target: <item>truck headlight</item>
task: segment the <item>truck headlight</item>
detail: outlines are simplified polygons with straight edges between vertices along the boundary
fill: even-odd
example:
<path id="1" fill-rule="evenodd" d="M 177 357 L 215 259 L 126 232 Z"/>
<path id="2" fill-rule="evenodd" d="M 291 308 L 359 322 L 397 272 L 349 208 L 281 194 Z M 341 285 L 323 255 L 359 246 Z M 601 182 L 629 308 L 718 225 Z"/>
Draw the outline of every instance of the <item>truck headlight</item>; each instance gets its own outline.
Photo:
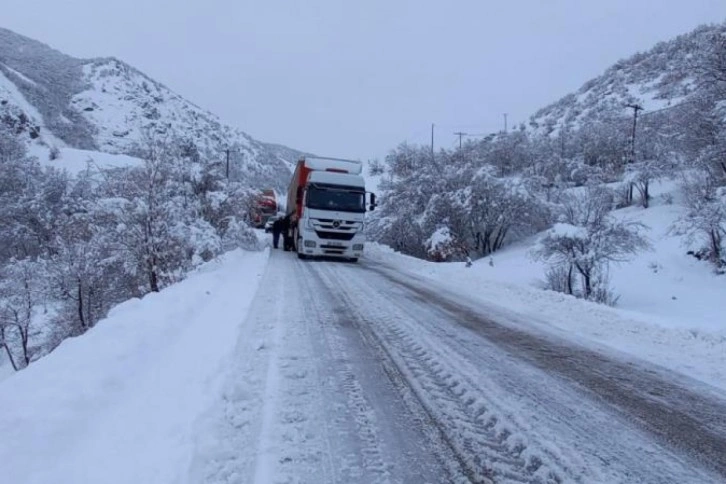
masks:
<path id="1" fill-rule="evenodd" d="M 304 244 L 305 247 L 314 248 L 316 247 L 316 242 L 311 240 L 306 240 L 305 239 Z"/>
<path id="2" fill-rule="evenodd" d="M 355 244 L 352 246 L 352 250 L 355 251 L 362 251 L 364 248 L 364 244 Z"/>

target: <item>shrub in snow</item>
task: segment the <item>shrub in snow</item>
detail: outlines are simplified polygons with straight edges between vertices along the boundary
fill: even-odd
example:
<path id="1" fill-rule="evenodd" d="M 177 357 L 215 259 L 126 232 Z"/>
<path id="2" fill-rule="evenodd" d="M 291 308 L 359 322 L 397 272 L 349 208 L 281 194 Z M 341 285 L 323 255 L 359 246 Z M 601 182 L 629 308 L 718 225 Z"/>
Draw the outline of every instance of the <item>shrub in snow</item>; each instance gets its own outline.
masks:
<path id="1" fill-rule="evenodd" d="M 245 222 L 231 216 L 227 221 L 226 226 L 221 239 L 223 250 L 227 251 L 239 248 L 246 250 L 254 251 L 261 250 L 261 243 L 254 230 Z"/>
<path id="2" fill-rule="evenodd" d="M 49 155 L 48 157 L 50 161 L 53 161 L 59 159 L 61 155 L 60 149 L 56 146 L 51 146 L 49 150 Z"/>
<path id="3" fill-rule="evenodd" d="M 431 259 L 438 262 L 447 260 L 449 258 L 452 247 L 452 237 L 448 227 L 441 227 L 434 232 L 426 241 L 427 253 Z"/>
<path id="4" fill-rule="evenodd" d="M 678 234 L 685 235 L 687 243 L 700 245 L 700 252 L 719 269 L 726 267 L 726 255 L 723 244 L 726 237 L 726 187 L 717 185 L 718 179 L 704 171 L 689 174 L 684 180 L 681 187 L 684 195 L 684 202 L 688 211 L 674 223 L 672 230 Z"/>
<path id="5" fill-rule="evenodd" d="M 0 163 L 17 162 L 15 161 L 22 160 L 26 155 L 26 145 L 20 141 L 18 137 L 13 134 L 6 125 L 0 124 Z"/>
<path id="6" fill-rule="evenodd" d="M 469 259 L 465 245 L 456 238 L 451 232 L 449 228 L 444 226 L 437 229 L 426 241 L 427 252 L 429 259 L 439 262 L 454 260 Z"/>
<path id="7" fill-rule="evenodd" d="M 610 263 L 627 261 L 630 256 L 648 247 L 648 242 L 641 234 L 642 224 L 617 220 L 609 215 L 613 201 L 612 193 L 602 188 L 591 188 L 583 193 L 569 194 L 563 198 L 559 216 L 559 222 L 546 232 L 532 252 L 534 258 L 546 261 L 551 266 L 547 276 L 549 288 L 600 302 L 611 303 L 615 301 L 608 287 L 608 267 Z"/>
<path id="8" fill-rule="evenodd" d="M 665 177 L 673 172 L 673 167 L 661 158 L 657 158 L 629 164 L 627 166 L 624 181 L 637 190 L 639 194 L 641 207 L 645 208 L 649 207 L 651 197 L 650 192 L 650 187 L 653 182 Z"/>
<path id="9" fill-rule="evenodd" d="M 551 265 L 547 270 L 545 274 L 546 288 L 551 290 L 568 294 L 576 294 L 576 288 L 573 288 L 574 277 L 573 276 L 574 266 L 571 264 Z"/>

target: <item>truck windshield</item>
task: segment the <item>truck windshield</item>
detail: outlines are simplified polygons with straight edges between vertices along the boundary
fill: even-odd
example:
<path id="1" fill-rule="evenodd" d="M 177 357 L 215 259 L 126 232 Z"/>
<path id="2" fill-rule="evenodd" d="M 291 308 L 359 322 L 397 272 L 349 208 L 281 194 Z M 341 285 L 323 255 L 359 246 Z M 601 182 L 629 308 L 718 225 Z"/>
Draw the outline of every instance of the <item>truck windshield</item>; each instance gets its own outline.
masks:
<path id="1" fill-rule="evenodd" d="M 315 184 L 308 187 L 307 194 L 307 207 L 315 209 L 365 213 L 365 193 L 358 188 L 354 187 L 346 187 L 327 185 Z"/>

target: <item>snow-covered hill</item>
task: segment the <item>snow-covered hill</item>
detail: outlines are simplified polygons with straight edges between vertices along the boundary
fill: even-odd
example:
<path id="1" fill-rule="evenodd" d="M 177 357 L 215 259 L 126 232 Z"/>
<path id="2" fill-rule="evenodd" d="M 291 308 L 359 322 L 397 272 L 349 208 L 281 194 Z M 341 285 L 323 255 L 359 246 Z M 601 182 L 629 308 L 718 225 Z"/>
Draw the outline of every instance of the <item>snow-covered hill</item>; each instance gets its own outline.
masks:
<path id="1" fill-rule="evenodd" d="M 36 145 L 67 147 L 116 154 L 132 154 L 136 144 L 150 138 L 163 141 L 185 143 L 209 159 L 225 160 L 229 149 L 232 173 L 244 174 L 250 185 L 283 187 L 289 175 L 289 163 L 294 162 L 301 153 L 290 148 L 266 144 L 254 139 L 240 129 L 225 124 L 215 115 L 197 106 L 131 66 L 115 58 L 81 60 L 63 54 L 41 43 L 0 28 L 0 122 Z"/>
<path id="2" fill-rule="evenodd" d="M 700 27 L 689 33 L 658 44 L 649 51 L 636 54 L 611 66 L 602 75 L 587 82 L 578 90 L 539 110 L 530 118 L 530 127 L 537 131 L 547 134 L 565 127 L 576 129 L 586 123 L 609 117 L 633 115 L 627 104 L 637 104 L 644 108 L 646 113 L 673 106 L 686 101 L 704 81 L 703 74 L 697 67 L 709 50 L 705 47 L 708 39 L 714 36 L 726 34 L 726 23 Z"/>

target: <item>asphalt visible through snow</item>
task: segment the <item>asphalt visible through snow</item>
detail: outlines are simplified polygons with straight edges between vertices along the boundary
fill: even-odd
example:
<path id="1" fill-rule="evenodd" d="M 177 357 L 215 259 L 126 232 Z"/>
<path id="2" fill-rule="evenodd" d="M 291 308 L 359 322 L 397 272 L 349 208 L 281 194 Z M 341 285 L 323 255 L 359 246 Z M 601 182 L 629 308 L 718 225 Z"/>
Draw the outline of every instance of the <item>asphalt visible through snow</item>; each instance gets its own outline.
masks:
<path id="1" fill-rule="evenodd" d="M 291 254 L 274 250 L 232 364 L 225 400 L 208 416 L 206 444 L 201 446 L 191 473 L 196 482 L 254 482 L 367 483 L 372 482 L 621 483 L 713 483 L 726 481 L 726 399 L 716 390 L 641 361 L 576 344 L 515 319 L 494 321 L 487 307 L 457 294 L 451 287 L 439 287 L 373 262 L 351 264 L 329 261 L 299 261 Z"/>

